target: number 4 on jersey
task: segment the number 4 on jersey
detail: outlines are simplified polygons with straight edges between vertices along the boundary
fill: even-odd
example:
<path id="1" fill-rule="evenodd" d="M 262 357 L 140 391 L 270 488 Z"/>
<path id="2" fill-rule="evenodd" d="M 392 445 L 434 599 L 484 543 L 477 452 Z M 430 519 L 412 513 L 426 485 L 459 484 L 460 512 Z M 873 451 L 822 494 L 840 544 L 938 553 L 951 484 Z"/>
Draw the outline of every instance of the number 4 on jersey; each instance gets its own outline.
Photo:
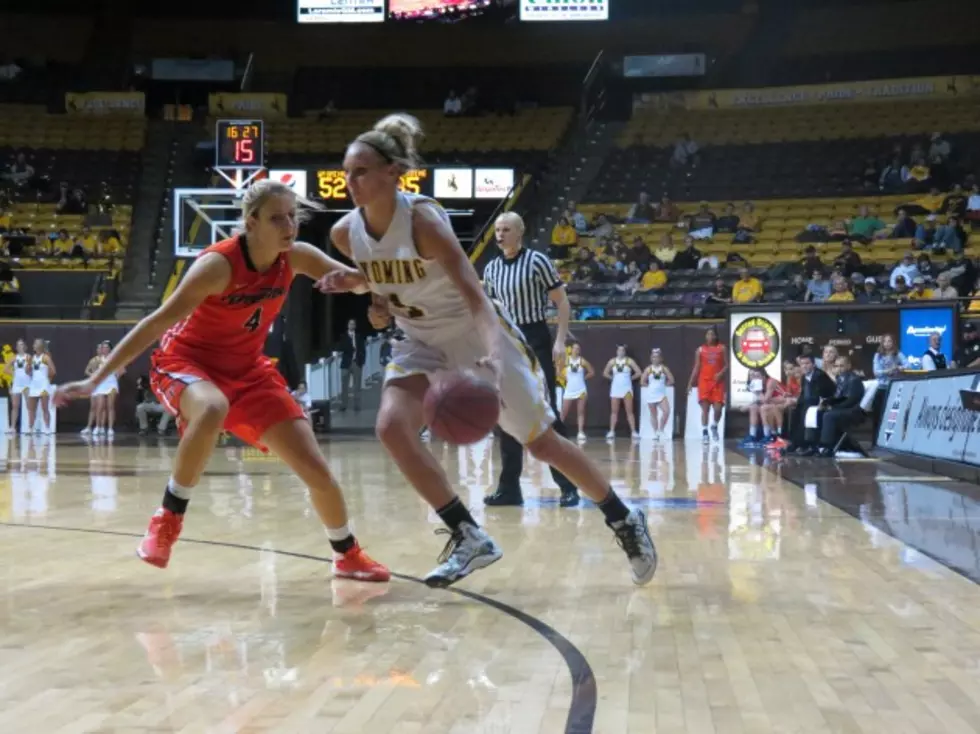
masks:
<path id="1" fill-rule="evenodd" d="M 255 332 L 261 324 L 263 308 L 258 307 L 244 324 L 244 329 L 250 332 Z"/>

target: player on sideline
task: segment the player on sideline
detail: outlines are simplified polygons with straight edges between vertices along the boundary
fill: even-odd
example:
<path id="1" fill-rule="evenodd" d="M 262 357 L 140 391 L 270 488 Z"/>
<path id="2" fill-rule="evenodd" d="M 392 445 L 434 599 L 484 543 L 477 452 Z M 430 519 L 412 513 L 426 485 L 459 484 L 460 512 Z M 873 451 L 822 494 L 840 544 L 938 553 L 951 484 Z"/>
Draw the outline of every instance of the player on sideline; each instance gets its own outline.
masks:
<path id="1" fill-rule="evenodd" d="M 181 438 L 163 501 L 137 551 L 145 562 L 165 569 L 181 529 L 192 488 L 197 486 L 223 427 L 245 441 L 273 451 L 309 486 L 311 502 L 324 525 L 334 553 L 333 575 L 367 581 L 388 581 L 390 571 L 364 554 L 349 528 L 345 500 L 317 445 L 313 431 L 300 406 L 289 393 L 285 382 L 262 352 L 266 337 L 285 301 L 295 273 L 317 279 L 333 271 L 353 271 L 308 244 L 296 241 L 299 223 L 312 205 L 281 183 L 265 180 L 254 184 L 243 194 L 243 232 L 204 249 L 170 298 L 134 327 L 88 379 L 62 386 L 56 395 L 61 402 L 89 396 L 98 384 L 134 360 L 159 339 L 161 347 L 152 354 L 151 388 L 164 406 L 176 415 Z"/>
<path id="2" fill-rule="evenodd" d="M 542 371 L 516 326 L 486 296 L 475 271 L 453 232 L 448 215 L 434 200 L 398 191 L 399 176 L 419 164 L 417 146 L 422 134 L 418 121 L 407 115 L 389 115 L 359 137 L 347 148 L 344 164 L 349 190 L 357 208 L 343 217 L 332 229 L 333 244 L 359 266 L 359 277 L 336 271 L 319 282 L 321 290 L 337 293 L 367 286 L 376 295 L 370 318 L 375 326 L 387 322 L 386 308 L 407 337 L 393 345 L 376 425 L 377 435 L 405 476 L 450 529 L 450 538 L 436 568 L 424 578 L 428 586 L 445 587 L 501 558 L 502 552 L 494 540 L 479 527 L 451 487 L 445 471 L 417 436 L 423 421 L 422 404 L 431 374 L 441 370 L 478 368 L 493 377 L 501 388 L 502 406 L 499 421 L 501 428 L 524 444 L 535 457 L 557 468 L 597 504 L 630 562 L 634 584 L 648 583 L 656 571 L 657 557 L 644 512 L 627 508 L 594 463 L 578 447 L 552 430 L 554 419 Z"/>
<path id="3" fill-rule="evenodd" d="M 725 347 L 719 343 L 717 330 L 713 326 L 705 330 L 705 341 L 695 352 L 694 364 L 687 388 L 689 394 L 696 385 L 698 389 L 698 399 L 701 409 L 702 439 L 704 443 L 709 443 L 709 416 L 713 410 L 713 421 L 710 425 L 711 439 L 716 442 L 721 441 L 718 428 L 725 402 L 725 389 L 724 384 L 725 374 L 728 369 Z"/>

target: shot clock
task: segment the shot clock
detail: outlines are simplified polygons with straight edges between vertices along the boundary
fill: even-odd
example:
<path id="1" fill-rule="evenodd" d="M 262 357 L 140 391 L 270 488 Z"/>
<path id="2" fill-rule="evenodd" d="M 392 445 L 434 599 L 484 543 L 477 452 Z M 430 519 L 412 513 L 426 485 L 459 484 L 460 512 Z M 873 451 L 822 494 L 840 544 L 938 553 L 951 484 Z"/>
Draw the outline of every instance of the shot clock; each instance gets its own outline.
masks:
<path id="1" fill-rule="evenodd" d="M 216 125 L 216 168 L 258 169 L 264 167 L 264 126 L 262 120 L 217 120 Z"/>

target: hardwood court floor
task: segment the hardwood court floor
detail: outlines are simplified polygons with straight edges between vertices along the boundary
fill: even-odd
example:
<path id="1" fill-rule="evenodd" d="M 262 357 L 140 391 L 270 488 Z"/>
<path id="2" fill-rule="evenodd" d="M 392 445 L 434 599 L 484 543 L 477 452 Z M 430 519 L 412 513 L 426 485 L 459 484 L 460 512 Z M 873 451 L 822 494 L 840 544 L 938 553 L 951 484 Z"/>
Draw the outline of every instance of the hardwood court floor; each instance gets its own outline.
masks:
<path id="1" fill-rule="evenodd" d="M 431 568 L 443 543 L 436 517 L 411 493 L 372 439 L 335 440 L 323 447 L 347 491 L 358 534 L 371 553 L 402 574 L 384 587 L 330 579 L 327 544 L 300 485 L 281 465 L 250 450 L 221 448 L 197 493 L 169 570 L 160 571 L 136 560 L 133 549 L 163 491 L 173 445 L 119 440 L 109 448 L 61 438 L 0 441 L 0 556 L 3 560 L 0 620 L 0 730 L 3 734 L 182 732 L 525 734 L 596 731 L 608 734 L 835 732 L 950 734 L 980 731 L 980 595 L 975 583 L 921 556 L 910 562 L 908 547 L 758 464 L 715 447 L 587 444 L 588 451 L 613 473 L 616 489 L 648 508 L 661 556 L 660 571 L 650 587 L 633 589 L 623 557 L 594 507 L 560 510 L 541 466 L 528 466 L 525 508 L 485 511 L 479 500 L 496 472 L 496 455 L 486 443 L 462 451 L 434 444 L 469 503 L 505 548 L 504 560 L 449 591 L 430 590 L 415 580 Z M 879 463 L 877 473 L 915 474 Z"/>

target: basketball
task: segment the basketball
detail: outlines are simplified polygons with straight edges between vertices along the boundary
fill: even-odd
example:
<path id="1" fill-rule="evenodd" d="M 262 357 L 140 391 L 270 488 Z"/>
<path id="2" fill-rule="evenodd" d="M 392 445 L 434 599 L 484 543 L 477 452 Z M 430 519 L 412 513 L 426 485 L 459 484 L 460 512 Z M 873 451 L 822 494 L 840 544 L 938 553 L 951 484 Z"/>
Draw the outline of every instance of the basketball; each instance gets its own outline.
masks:
<path id="1" fill-rule="evenodd" d="M 498 422 L 500 407 L 500 398 L 496 387 L 488 381 L 464 372 L 449 372 L 433 379 L 425 395 L 423 406 L 424 419 L 431 432 L 437 437 L 455 445 L 467 445 L 475 443 L 487 436 Z"/>

